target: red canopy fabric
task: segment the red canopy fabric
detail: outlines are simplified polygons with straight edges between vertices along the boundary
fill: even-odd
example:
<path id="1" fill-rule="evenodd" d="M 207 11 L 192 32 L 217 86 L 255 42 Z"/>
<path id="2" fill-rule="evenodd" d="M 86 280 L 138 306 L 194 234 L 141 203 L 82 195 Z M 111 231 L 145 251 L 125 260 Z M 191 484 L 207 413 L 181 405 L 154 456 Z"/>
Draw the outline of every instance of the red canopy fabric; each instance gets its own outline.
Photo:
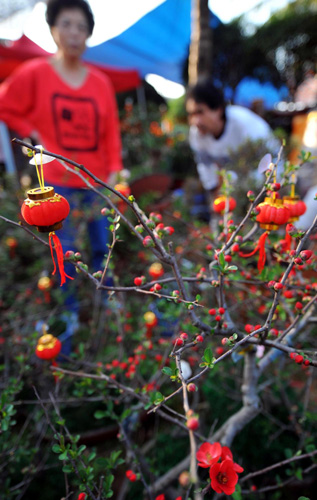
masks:
<path id="1" fill-rule="evenodd" d="M 32 58 L 50 56 L 51 54 L 40 47 L 23 34 L 21 38 L 7 45 L 0 45 L 0 81 L 2 81 L 9 76 L 14 69 L 23 62 Z M 108 75 L 113 85 L 116 92 L 121 92 L 136 88 L 141 85 L 140 76 L 136 70 L 123 70 L 101 64 L 91 63 L 87 62 Z"/>

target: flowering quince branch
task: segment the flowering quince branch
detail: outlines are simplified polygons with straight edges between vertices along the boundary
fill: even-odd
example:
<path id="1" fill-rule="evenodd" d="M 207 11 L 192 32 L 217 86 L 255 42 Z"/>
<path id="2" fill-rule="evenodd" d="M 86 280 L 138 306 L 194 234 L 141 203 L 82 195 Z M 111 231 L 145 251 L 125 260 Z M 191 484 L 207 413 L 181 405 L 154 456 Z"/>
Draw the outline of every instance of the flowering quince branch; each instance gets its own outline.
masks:
<path id="1" fill-rule="evenodd" d="M 244 361 L 242 391 L 242 407 L 227 419 L 224 423 L 211 437 L 212 446 L 218 442 L 221 452 L 219 456 L 215 453 L 216 461 L 207 465 L 210 469 L 211 488 L 219 494 L 232 494 L 237 481 L 238 465 L 233 462 L 231 450 L 226 450 L 226 445 L 231 446 L 234 438 L 260 411 L 260 405 L 258 381 L 265 368 L 276 359 L 276 354 L 289 353 L 295 351 L 290 346 L 294 337 L 304 328 L 312 314 L 316 296 L 309 299 L 309 302 L 302 306 L 300 313 L 285 309 L 290 322 L 274 341 L 268 339 L 270 328 L 278 312 L 278 307 L 282 302 L 282 290 L 284 286 L 289 286 L 288 279 L 296 266 L 295 260 L 302 250 L 316 223 L 317 217 L 311 227 L 300 241 L 295 252 L 278 282 L 279 287 L 274 288 L 274 299 L 265 299 L 269 304 L 265 313 L 266 319 L 252 331 L 246 330 L 247 334 L 233 321 L 234 311 L 230 307 L 230 295 L 226 296 L 228 287 L 242 284 L 243 280 L 230 280 L 221 266 L 216 269 L 219 261 L 234 254 L 235 238 L 240 237 L 239 242 L 245 242 L 252 238 L 254 231 L 259 227 L 256 223 L 246 237 L 237 236 L 240 230 L 251 216 L 255 206 L 263 195 L 273 175 L 275 166 L 267 173 L 266 184 L 251 203 L 247 213 L 240 224 L 231 231 L 225 223 L 224 236 L 225 243 L 216 252 L 217 258 L 208 263 L 210 272 L 217 284 L 214 294 L 219 310 L 219 314 L 209 313 L 213 316 L 211 322 L 202 321 L 198 314 L 204 314 L 206 306 L 197 294 L 196 300 L 191 300 L 192 290 L 188 291 L 187 283 L 210 283 L 211 279 L 202 272 L 195 278 L 182 276 L 180 264 L 174 254 L 173 243 L 168 242 L 166 250 L 159 227 L 140 209 L 135 201 L 126 197 L 98 179 L 84 167 L 52 153 L 44 152 L 76 167 L 98 183 L 107 188 L 129 206 L 147 235 L 144 239 L 130 221 L 107 196 L 100 192 L 80 173 L 64 164 L 66 170 L 72 171 L 84 181 L 87 187 L 102 197 L 117 215 L 114 220 L 113 240 L 109 250 L 106 264 L 100 280 L 91 275 L 79 262 L 71 262 L 99 288 L 112 291 L 135 292 L 173 301 L 181 306 L 186 305 L 186 321 L 199 330 L 193 340 L 180 336 L 173 345 L 170 357 L 175 359 L 178 375 L 170 380 L 181 381 L 179 388 L 167 396 L 159 395 L 163 398 L 147 413 L 154 412 L 186 431 L 189 435 L 190 447 L 190 456 L 176 466 L 149 487 L 144 480 L 144 486 L 151 498 L 152 492 L 163 491 L 176 474 L 189 466 L 191 480 L 194 485 L 198 483 L 196 467 L 196 444 L 195 437 L 201 437 L 195 431 L 198 426 L 198 418 L 189 407 L 188 386 L 203 377 L 211 368 L 229 358 L 235 351 L 242 352 Z M 144 281 L 139 285 L 122 287 L 118 286 L 110 287 L 103 285 L 103 280 L 114 250 L 116 239 L 116 227 L 121 219 L 143 245 L 146 237 L 149 244 L 150 250 L 160 262 L 168 265 L 174 276 L 149 282 Z M 139 385 L 145 385 L 146 380 L 141 372 L 135 374 L 134 388 L 125 385 L 102 373 L 97 375 L 81 371 L 77 372 L 56 367 L 50 367 L 55 372 L 75 377 L 105 381 L 108 387 L 117 389 L 122 396 L 129 400 L 138 399 L 137 408 L 152 405 L 154 400 L 139 391 Z M 232 339 L 223 338 L 227 343 L 225 352 L 214 358 L 205 354 L 200 365 L 204 369 L 195 371 L 193 376 L 185 379 L 182 369 L 182 357 L 194 350 L 211 335 L 227 336 L 231 332 Z M 179 291 L 177 296 L 149 290 L 156 284 L 162 284 L 176 282 Z M 185 417 L 166 405 L 166 402 L 181 392 Z M 260 361 L 256 358 L 256 349 L 259 346 L 271 348 Z M 39 149 L 17 140 L 36 152 Z M 200 492 L 194 492 L 195 500 L 201 499 Z M 253 284 L 263 285 L 263 280 L 253 280 Z M 134 448 L 128 444 L 129 437 L 126 433 L 125 437 L 129 449 Z M 123 334 L 123 341 L 120 350 L 124 348 L 125 339 Z M 312 366 L 317 365 L 314 361 L 309 361 Z M 165 357 L 160 366 L 165 366 Z M 228 218 L 228 212 L 224 217 L 226 222 Z M 312 292 L 306 296 L 306 300 L 311 296 Z M 192 485 L 186 494 L 189 495 Z"/>
<path id="2" fill-rule="evenodd" d="M 49 426 L 53 432 L 54 436 L 62 436 L 62 434 L 57 431 L 52 422 L 46 407 L 45 406 L 42 402 L 41 398 L 36 388 L 33 385 L 33 389 L 36 396 L 42 408 Z M 76 464 L 76 462 L 72 457 L 68 457 L 72 465 L 73 469 L 79 480 L 81 480 L 81 476 Z M 92 500 L 98 500 L 94 493 L 93 492 L 87 484 L 87 490 Z M 52 398 L 50 397 L 50 398 L 52 402 Z"/>
<path id="3" fill-rule="evenodd" d="M 199 423 L 198 418 L 194 414 L 189 405 L 188 396 L 188 391 L 186 382 L 183 376 L 181 362 L 180 354 L 176 354 L 175 358 L 176 360 L 176 364 L 181 381 L 183 393 L 183 402 L 184 412 L 186 416 L 187 420 L 187 425 L 189 434 L 190 446 L 190 479 L 194 486 L 198 483 L 198 479 L 196 467 L 196 443 L 194 434 L 194 430 L 198 429 Z M 201 496 L 199 492 L 195 492 L 195 500 L 201 500 Z"/>
<path id="4" fill-rule="evenodd" d="M 252 473 L 250 473 L 246 475 L 242 478 L 240 482 L 243 483 L 260 475 L 266 474 L 266 473 L 278 468 L 282 467 L 296 461 L 303 460 L 307 458 L 311 458 L 315 456 L 317 454 L 317 450 L 314 451 L 309 453 L 299 455 L 295 455 L 290 458 L 276 463 L 270 466 Z"/>
<path id="5" fill-rule="evenodd" d="M 120 424 L 120 434 L 122 435 L 127 446 L 130 454 L 133 458 L 133 460 L 137 467 L 142 482 L 149 497 L 149 500 L 154 500 L 153 497 L 152 493 L 145 479 L 140 462 L 136 454 L 127 432 L 125 430 L 124 425 Z"/>

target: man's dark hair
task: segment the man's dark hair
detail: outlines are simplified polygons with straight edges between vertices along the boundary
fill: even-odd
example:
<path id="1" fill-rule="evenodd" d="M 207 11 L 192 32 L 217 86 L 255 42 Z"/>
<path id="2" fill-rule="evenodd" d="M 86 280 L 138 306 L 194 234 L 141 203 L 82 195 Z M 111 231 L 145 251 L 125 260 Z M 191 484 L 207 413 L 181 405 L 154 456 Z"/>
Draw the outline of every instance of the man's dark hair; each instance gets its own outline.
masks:
<path id="1" fill-rule="evenodd" d="M 88 3 L 84 0 L 48 0 L 47 5 L 46 16 L 46 20 L 49 26 L 51 27 L 55 26 L 56 19 L 60 12 L 65 9 L 81 9 L 86 17 L 88 24 L 89 35 L 91 35 L 93 31 L 94 25 L 94 18 L 90 7 Z"/>
<path id="2" fill-rule="evenodd" d="M 221 108 L 225 109 L 226 105 L 222 91 L 214 85 L 213 81 L 211 77 L 205 77 L 198 80 L 196 84 L 188 88 L 186 95 L 186 100 L 193 99 L 196 103 L 205 104 L 212 110 L 215 110 Z"/>

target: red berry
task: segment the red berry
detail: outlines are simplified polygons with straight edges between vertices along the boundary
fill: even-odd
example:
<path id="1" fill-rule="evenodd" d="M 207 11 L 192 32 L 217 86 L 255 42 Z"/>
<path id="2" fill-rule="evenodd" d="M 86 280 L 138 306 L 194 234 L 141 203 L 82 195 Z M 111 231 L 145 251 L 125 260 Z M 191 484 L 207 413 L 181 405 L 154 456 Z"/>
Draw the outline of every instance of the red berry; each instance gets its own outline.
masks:
<path id="1" fill-rule="evenodd" d="M 129 471 L 126 471 L 126 477 L 132 482 L 136 481 L 137 478 L 135 473 L 131 470 L 127 470 Z"/>
<path id="2" fill-rule="evenodd" d="M 250 324 L 246 324 L 245 327 L 245 329 L 246 333 L 250 333 L 254 330 L 254 326 Z"/>
<path id="3" fill-rule="evenodd" d="M 285 287 L 284 286 L 282 283 L 278 282 L 274 285 L 274 288 L 276 291 L 281 290 Z"/>
<path id="4" fill-rule="evenodd" d="M 142 277 L 137 277 L 134 279 L 134 283 L 137 287 L 138 286 L 142 285 L 144 280 L 144 276 L 140 276 Z"/>
<path id="5" fill-rule="evenodd" d="M 302 259 L 298 257 L 294 259 L 295 264 L 300 265 L 304 264 L 303 263 Z"/>
<path id="6" fill-rule="evenodd" d="M 216 348 L 215 351 L 218 356 L 220 356 L 224 353 L 224 349 L 223 348 L 219 346 L 219 347 Z M 222 340 L 224 340 L 223 338 Z"/>
<path id="7" fill-rule="evenodd" d="M 183 339 L 179 338 L 178 337 L 175 341 L 175 344 L 178 346 L 182 346 L 184 343 Z"/>
<path id="8" fill-rule="evenodd" d="M 277 329 L 275 328 L 271 328 L 269 332 L 272 336 L 273 335 L 278 336 L 279 333 Z"/>
<path id="9" fill-rule="evenodd" d="M 239 245 L 236 243 L 234 243 L 231 248 L 231 251 L 235 253 L 237 253 L 240 249 Z"/>
<path id="10" fill-rule="evenodd" d="M 226 345 L 228 342 L 228 338 L 224 337 L 221 341 L 222 345 Z"/>
<path id="11" fill-rule="evenodd" d="M 198 335 L 196 338 L 196 342 L 203 342 L 204 341 L 204 337 L 202 335 Z"/>
<path id="12" fill-rule="evenodd" d="M 145 236 L 143 240 L 143 246 L 147 247 L 145 248 L 152 247 L 154 246 L 154 243 L 151 237 L 151 236 L 147 235 L 149 236 Z"/>
<path id="13" fill-rule="evenodd" d="M 296 302 L 295 307 L 295 308 L 299 310 L 303 309 L 303 304 L 300 302 Z"/>
<path id="14" fill-rule="evenodd" d="M 225 255 L 224 260 L 226 261 L 224 262 L 230 263 L 232 261 L 232 257 L 229 255 Z"/>
<path id="15" fill-rule="evenodd" d="M 187 386 L 187 390 L 190 392 L 195 392 L 197 388 L 195 384 L 193 383 L 189 383 Z"/>
<path id="16" fill-rule="evenodd" d="M 300 252 L 300 256 L 302 260 L 306 261 L 306 260 L 310 259 L 313 254 L 314 253 L 310 250 L 304 250 Z"/>
<path id="17" fill-rule="evenodd" d="M 222 318 L 221 317 L 220 315 L 216 315 L 215 318 L 216 321 L 219 322 L 220 322 Z"/>
<path id="18" fill-rule="evenodd" d="M 193 431 L 198 429 L 199 425 L 199 421 L 198 418 L 194 417 L 192 417 L 188 419 L 186 424 L 189 429 Z"/>
<path id="19" fill-rule="evenodd" d="M 213 308 L 208 311 L 209 315 L 216 315 L 216 310 L 217 309 Z"/>
<path id="20" fill-rule="evenodd" d="M 294 359 L 297 354 L 296 352 L 291 352 L 289 356 L 290 356 L 291 359 Z"/>
<path id="21" fill-rule="evenodd" d="M 294 359 L 297 364 L 302 364 L 302 363 L 304 359 L 302 355 L 296 355 Z"/>
<path id="22" fill-rule="evenodd" d="M 155 292 L 156 291 L 157 292 L 161 290 L 162 288 L 162 286 L 160 284 L 156 283 L 153 288 Z"/>
<path id="23" fill-rule="evenodd" d="M 223 315 L 225 313 L 225 309 L 222 307 L 221 306 L 218 310 L 219 314 Z"/>
<path id="24" fill-rule="evenodd" d="M 309 366 L 310 362 L 310 360 L 309 359 L 305 359 L 303 363 L 305 366 Z"/>
<path id="25" fill-rule="evenodd" d="M 188 334 L 184 332 L 183 331 L 180 335 L 180 337 L 181 339 L 186 340 L 188 339 Z"/>
<path id="26" fill-rule="evenodd" d="M 174 228 L 170 226 L 166 226 L 165 228 L 164 226 L 164 230 L 167 235 L 172 235 L 175 231 L 175 229 Z"/>

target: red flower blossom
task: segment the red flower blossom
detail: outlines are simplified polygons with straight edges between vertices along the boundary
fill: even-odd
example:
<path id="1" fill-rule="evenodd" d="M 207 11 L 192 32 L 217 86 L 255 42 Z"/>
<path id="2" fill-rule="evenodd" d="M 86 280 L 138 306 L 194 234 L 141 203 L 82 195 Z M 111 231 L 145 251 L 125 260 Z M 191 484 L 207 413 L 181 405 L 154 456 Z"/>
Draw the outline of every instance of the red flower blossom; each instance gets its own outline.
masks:
<path id="1" fill-rule="evenodd" d="M 220 463 L 214 464 L 210 469 L 211 486 L 214 491 L 218 493 L 225 493 L 226 495 L 230 495 L 234 493 L 236 485 L 238 481 L 238 476 L 234 469 L 234 465 L 232 460 L 226 459 Z"/>
<path id="2" fill-rule="evenodd" d="M 223 448 L 222 446 L 221 460 L 223 461 L 227 459 L 233 461 L 233 456 L 231 451 L 228 447 L 224 446 Z M 244 469 L 238 464 L 233 462 L 234 471 L 238 473 L 240 473 L 244 471 Z"/>
<path id="3" fill-rule="evenodd" d="M 221 447 L 220 443 L 216 442 L 212 444 L 206 442 L 202 444 L 196 454 L 197 461 L 199 466 L 203 468 L 207 468 L 218 462 L 221 455 Z"/>

